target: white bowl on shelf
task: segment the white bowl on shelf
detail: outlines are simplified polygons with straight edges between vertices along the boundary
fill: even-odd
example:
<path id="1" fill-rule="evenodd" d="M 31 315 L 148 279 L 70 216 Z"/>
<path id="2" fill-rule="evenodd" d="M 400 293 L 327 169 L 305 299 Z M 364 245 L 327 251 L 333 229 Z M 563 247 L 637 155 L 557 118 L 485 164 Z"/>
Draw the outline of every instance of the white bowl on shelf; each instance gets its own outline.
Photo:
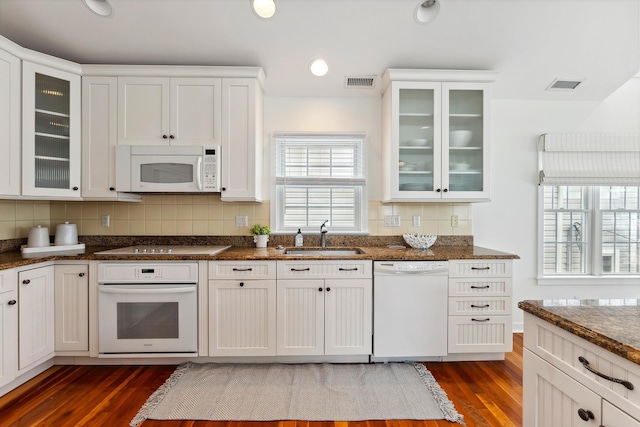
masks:
<path id="1" fill-rule="evenodd" d="M 426 139 L 412 139 L 414 140 L 409 140 L 407 143 L 407 145 L 412 146 L 427 146 L 428 142 Z"/>
<path id="2" fill-rule="evenodd" d="M 470 169 L 471 165 L 468 163 L 462 162 L 464 163 L 451 163 L 451 170 L 461 171 L 465 171 Z"/>
<path id="3" fill-rule="evenodd" d="M 421 249 L 427 249 L 433 245 L 437 239 L 437 235 L 410 234 L 404 234 L 403 237 L 406 243 L 410 245 L 412 248 Z"/>
<path id="4" fill-rule="evenodd" d="M 400 165 L 399 168 L 400 171 L 415 171 L 416 169 L 416 165 L 412 164 L 403 164 L 405 165 Z"/>
<path id="5" fill-rule="evenodd" d="M 473 133 L 469 130 L 451 130 L 449 138 L 449 147 L 464 147 L 468 146 L 471 142 Z"/>

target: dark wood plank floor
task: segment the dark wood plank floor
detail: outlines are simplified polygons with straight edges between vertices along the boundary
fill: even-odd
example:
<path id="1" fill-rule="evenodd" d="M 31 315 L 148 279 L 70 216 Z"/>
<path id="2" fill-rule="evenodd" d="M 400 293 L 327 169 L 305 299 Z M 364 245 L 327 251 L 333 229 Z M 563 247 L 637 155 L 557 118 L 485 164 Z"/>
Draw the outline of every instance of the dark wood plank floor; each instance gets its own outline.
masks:
<path id="1" fill-rule="evenodd" d="M 8 394 L 0 398 L 0 426 L 53 426 L 57 427 L 76 426 L 127 426 L 149 395 L 158 388 L 173 371 L 176 366 L 56 366 Z M 508 353 L 505 361 L 480 362 L 430 363 L 425 364 L 451 399 L 459 412 L 463 415 L 468 426 L 489 427 L 522 426 L 522 334 L 514 334 L 514 352 Z M 269 422 L 247 422 L 157 421 L 147 420 L 141 427 L 438 427 L 459 425 L 443 421 L 400 421 L 396 420 L 363 422 L 303 422 L 297 421 Z"/>

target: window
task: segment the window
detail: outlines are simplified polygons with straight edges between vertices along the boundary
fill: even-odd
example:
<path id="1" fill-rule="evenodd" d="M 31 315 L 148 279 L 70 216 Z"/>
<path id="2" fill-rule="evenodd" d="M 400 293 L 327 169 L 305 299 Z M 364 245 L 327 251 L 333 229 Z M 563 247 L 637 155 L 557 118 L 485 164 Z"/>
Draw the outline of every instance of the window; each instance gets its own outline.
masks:
<path id="1" fill-rule="evenodd" d="M 364 135 L 276 135 L 276 194 L 274 226 L 276 232 L 294 232 L 300 229 L 317 232 L 324 221 L 328 220 L 332 231 L 343 232 L 365 232 L 367 226 L 366 217 L 364 161 L 363 152 Z"/>
<path id="2" fill-rule="evenodd" d="M 617 279 L 615 283 L 621 283 L 620 276 L 635 276 L 633 283 L 637 284 L 640 276 L 640 186 L 553 186 L 549 185 L 540 187 L 542 212 L 541 229 L 541 248 L 539 274 L 541 278 L 578 276 L 605 279 Z"/>

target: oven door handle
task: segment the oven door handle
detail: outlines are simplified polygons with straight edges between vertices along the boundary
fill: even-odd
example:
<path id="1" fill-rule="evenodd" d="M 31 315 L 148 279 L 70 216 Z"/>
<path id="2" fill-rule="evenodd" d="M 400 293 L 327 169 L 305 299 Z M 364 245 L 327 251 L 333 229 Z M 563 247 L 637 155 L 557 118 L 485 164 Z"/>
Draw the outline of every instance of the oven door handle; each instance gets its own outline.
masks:
<path id="1" fill-rule="evenodd" d="M 103 293 L 122 294 L 167 294 L 188 293 L 195 292 L 197 288 L 193 287 L 167 288 L 155 288 L 133 289 L 118 287 L 106 287 L 102 286 L 104 287 L 99 287 L 99 292 Z"/>

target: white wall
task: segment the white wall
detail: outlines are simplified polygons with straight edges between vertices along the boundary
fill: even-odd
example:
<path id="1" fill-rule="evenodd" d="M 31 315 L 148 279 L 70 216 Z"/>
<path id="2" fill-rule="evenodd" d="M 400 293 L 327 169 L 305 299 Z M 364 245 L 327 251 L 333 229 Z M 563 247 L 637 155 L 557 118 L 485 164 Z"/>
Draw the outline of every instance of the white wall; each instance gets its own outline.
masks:
<path id="1" fill-rule="evenodd" d="M 371 171 L 381 171 L 381 98 L 318 98 L 296 97 L 265 97 L 264 102 L 264 170 L 263 195 L 270 195 L 271 168 L 273 163 L 271 159 L 272 152 L 271 139 L 275 132 L 365 132 L 367 138 L 366 142 L 367 168 Z M 380 200 L 380 183 L 376 180 L 368 180 L 369 199 Z"/>
<path id="2" fill-rule="evenodd" d="M 526 299 L 601 298 L 640 298 L 640 279 L 637 285 L 603 286 L 539 286 L 536 281 L 537 271 L 537 139 L 540 134 L 550 132 L 640 132 L 640 79 L 634 78 L 601 103 L 504 100 L 494 100 L 492 104 L 491 167 L 492 202 L 473 205 L 473 232 L 476 245 L 517 254 L 522 258 L 514 261 L 514 327 L 521 330 L 523 315 L 516 302 Z"/>

